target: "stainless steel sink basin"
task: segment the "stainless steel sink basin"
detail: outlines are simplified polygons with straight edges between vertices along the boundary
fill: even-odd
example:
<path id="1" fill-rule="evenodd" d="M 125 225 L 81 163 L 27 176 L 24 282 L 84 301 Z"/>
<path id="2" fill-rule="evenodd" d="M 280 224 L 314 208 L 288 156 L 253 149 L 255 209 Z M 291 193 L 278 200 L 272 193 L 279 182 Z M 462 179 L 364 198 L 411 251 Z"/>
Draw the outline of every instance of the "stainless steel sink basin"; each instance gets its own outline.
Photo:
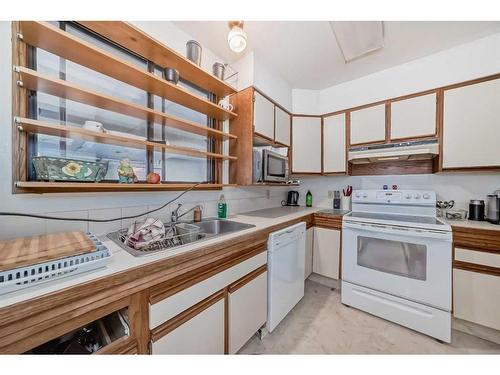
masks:
<path id="1" fill-rule="evenodd" d="M 172 250 L 192 243 L 196 243 L 213 238 L 217 238 L 232 233 L 255 227 L 255 225 L 241 223 L 229 220 L 213 219 L 207 219 L 200 222 L 182 223 L 172 226 L 167 226 L 167 235 L 141 248 L 133 245 L 128 239 L 126 229 L 110 233 L 106 236 L 119 246 L 134 256 L 143 256 L 153 254 L 158 252 Z M 191 228 L 187 231 L 186 232 L 186 228 Z"/>

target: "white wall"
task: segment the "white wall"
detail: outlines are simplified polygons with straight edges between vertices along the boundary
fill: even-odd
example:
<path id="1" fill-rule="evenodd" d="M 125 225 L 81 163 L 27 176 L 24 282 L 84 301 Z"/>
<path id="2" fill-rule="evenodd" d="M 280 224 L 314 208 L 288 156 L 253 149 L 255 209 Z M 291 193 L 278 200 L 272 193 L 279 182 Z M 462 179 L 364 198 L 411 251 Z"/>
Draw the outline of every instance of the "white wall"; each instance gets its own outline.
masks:
<path id="1" fill-rule="evenodd" d="M 351 81 L 340 84 L 320 91 L 320 109 L 323 114 L 352 107 L 421 91 L 485 76 L 500 72 L 500 32 L 477 40 L 388 69 Z"/>
<path id="2" fill-rule="evenodd" d="M 321 115 L 320 98 L 320 90 L 300 89 L 292 89 L 292 105 L 293 113 L 300 114 Z"/>

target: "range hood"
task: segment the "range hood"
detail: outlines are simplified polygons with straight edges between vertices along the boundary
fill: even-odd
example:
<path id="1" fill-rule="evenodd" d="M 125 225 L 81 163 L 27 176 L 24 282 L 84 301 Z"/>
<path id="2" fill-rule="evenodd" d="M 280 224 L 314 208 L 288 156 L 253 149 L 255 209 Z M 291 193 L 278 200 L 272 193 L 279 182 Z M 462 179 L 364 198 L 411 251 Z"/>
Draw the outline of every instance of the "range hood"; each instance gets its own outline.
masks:
<path id="1" fill-rule="evenodd" d="M 354 148 L 350 149 L 348 153 L 348 161 L 353 164 L 365 164 L 381 162 L 419 160 L 426 160 L 431 159 L 439 154 L 439 149 L 438 140 L 432 140 L 407 142 L 369 146 Z"/>

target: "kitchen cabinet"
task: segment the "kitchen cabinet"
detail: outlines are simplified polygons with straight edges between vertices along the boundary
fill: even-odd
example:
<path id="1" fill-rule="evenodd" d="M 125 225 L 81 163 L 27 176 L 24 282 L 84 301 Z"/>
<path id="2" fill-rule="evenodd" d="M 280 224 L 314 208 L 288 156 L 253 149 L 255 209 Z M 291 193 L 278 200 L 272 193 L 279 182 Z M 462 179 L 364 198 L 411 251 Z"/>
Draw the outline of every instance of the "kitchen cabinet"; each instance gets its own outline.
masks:
<path id="1" fill-rule="evenodd" d="M 336 115 L 323 118 L 323 173 L 342 173 L 346 172 L 346 113 Z"/>
<path id="2" fill-rule="evenodd" d="M 498 144 L 498 136 L 500 128 L 500 78 L 475 84 L 446 90 L 444 92 L 443 135 L 443 169 L 486 167 L 495 167 L 500 166 L 500 148 Z"/>
<path id="3" fill-rule="evenodd" d="M 286 146 L 290 146 L 290 139 L 291 117 L 289 114 L 279 107 L 275 105 L 275 142 L 286 145 Z"/>
<path id="4" fill-rule="evenodd" d="M 467 249 L 455 248 L 455 261 L 462 262 L 479 266 L 487 266 L 490 270 L 496 269 L 497 275 L 474 271 L 473 269 L 461 269 L 455 268 L 453 271 L 453 314 L 457 318 L 495 329 L 500 331 L 500 300 L 497 293 L 500 289 L 500 253 L 493 253 L 478 251 Z"/>
<path id="5" fill-rule="evenodd" d="M 274 117 L 275 105 L 269 100 L 261 94 L 254 90 L 254 132 L 269 139 L 274 140 Z"/>
<path id="6" fill-rule="evenodd" d="M 301 173 L 322 173 L 321 148 L 321 117 L 311 116 L 306 117 L 300 116 L 294 116 L 292 119 L 292 173 L 300 174 Z"/>
<path id="7" fill-rule="evenodd" d="M 228 296 L 229 300 L 229 353 L 234 354 L 266 323 L 267 317 L 267 271 L 255 277 L 242 286 L 234 290 L 230 287 Z"/>
<path id="8" fill-rule="evenodd" d="M 350 145 L 354 145 L 380 142 L 384 142 L 386 133 L 385 108 L 385 103 L 353 111 L 350 114 Z"/>
<path id="9" fill-rule="evenodd" d="M 437 97 L 435 92 L 430 94 L 418 96 L 391 102 L 391 140 L 418 138 L 421 137 L 431 137 L 436 135 L 437 123 L 436 119 Z"/>
<path id="10" fill-rule="evenodd" d="M 308 278 L 312 272 L 313 266 L 313 245 L 314 231 L 314 227 L 310 227 L 310 228 L 306 230 L 306 241 L 305 262 L 305 268 L 304 279 Z"/>
<path id="11" fill-rule="evenodd" d="M 316 227 L 314 228 L 313 251 L 313 272 L 333 279 L 339 279 L 340 256 L 341 240 L 341 231 L 338 230 Z"/>
<path id="12" fill-rule="evenodd" d="M 224 354 L 224 301 L 222 299 L 189 319 L 185 322 L 156 341 L 152 343 L 152 354 Z"/>

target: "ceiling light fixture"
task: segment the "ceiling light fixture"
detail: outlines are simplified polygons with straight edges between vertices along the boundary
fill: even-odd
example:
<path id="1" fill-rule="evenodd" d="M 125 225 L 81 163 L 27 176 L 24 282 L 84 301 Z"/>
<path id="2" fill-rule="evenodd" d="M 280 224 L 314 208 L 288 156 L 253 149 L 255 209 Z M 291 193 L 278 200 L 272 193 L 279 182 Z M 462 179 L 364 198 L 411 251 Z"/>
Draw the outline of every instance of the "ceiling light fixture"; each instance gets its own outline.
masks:
<path id="1" fill-rule="evenodd" d="M 228 34 L 228 43 L 231 50 L 237 53 L 241 52 L 246 48 L 247 42 L 247 36 L 243 29 L 244 21 L 229 21 L 228 23 L 230 30 Z"/>

